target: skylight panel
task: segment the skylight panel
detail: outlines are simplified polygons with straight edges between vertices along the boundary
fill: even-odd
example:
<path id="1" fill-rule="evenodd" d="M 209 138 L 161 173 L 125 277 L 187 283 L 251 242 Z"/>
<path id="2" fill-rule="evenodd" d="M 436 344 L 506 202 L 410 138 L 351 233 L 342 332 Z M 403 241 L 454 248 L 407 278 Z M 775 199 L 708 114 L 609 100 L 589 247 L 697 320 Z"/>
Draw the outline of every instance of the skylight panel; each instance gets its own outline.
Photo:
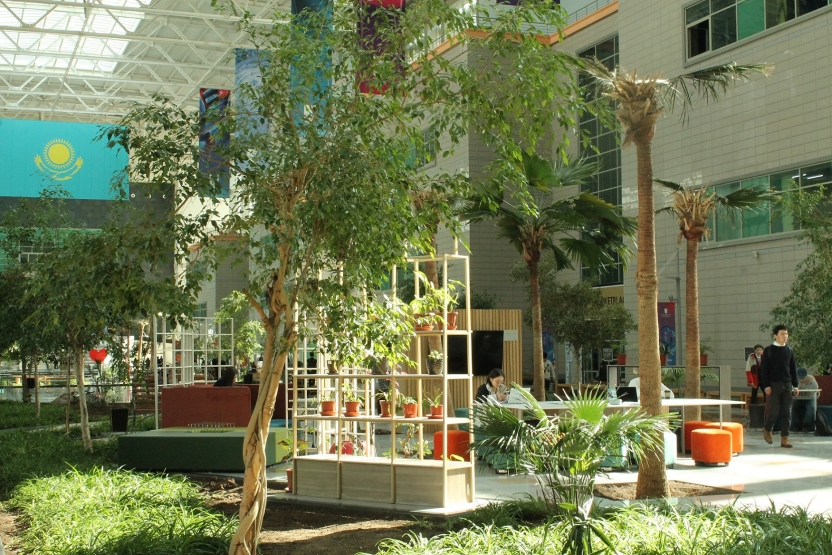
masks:
<path id="1" fill-rule="evenodd" d="M 84 36 L 85 34 L 106 35 L 127 35 L 136 31 L 143 18 L 138 12 L 119 12 L 118 7 L 142 7 L 140 0 L 107 0 L 92 5 L 84 4 L 82 0 L 66 0 L 60 5 L 46 6 L 25 1 L 6 1 L 0 5 L 0 26 L 21 28 L 20 32 L 8 31 L 0 35 L 0 48 L 19 51 L 19 54 L 0 57 L 0 67 L 9 66 L 21 68 L 33 65 L 42 69 L 69 70 L 81 73 L 112 73 L 129 44 L 129 38 L 121 39 Z M 42 30 L 66 31 L 74 34 L 64 35 L 25 30 L 27 27 Z M 112 61 L 85 60 L 84 56 L 112 56 Z M 70 64 L 70 58 L 53 58 L 48 53 L 75 54 Z M 111 7 L 113 11 L 107 11 L 106 7 Z"/>

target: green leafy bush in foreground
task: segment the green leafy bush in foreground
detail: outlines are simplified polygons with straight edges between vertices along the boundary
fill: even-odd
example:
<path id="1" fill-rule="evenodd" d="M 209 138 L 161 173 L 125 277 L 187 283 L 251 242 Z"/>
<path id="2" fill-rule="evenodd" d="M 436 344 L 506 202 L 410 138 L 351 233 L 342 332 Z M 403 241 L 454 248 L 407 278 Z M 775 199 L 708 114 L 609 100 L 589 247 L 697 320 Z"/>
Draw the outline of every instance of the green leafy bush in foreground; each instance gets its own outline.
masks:
<path id="1" fill-rule="evenodd" d="M 72 428 L 69 435 L 64 434 L 63 429 L 45 430 L 13 430 L 0 432 L 0 499 L 5 499 L 18 484 L 33 477 L 42 477 L 65 473 L 70 466 L 82 471 L 101 466 L 116 466 L 116 437 L 97 439 L 93 442 L 93 453 L 88 453 L 83 449 L 78 428 Z M 90 425 L 93 437 L 100 436 L 104 431 L 109 429 L 108 423 L 98 423 Z"/>
<path id="2" fill-rule="evenodd" d="M 799 508 L 745 510 L 732 506 L 708 508 L 700 506 L 682 510 L 663 504 L 645 506 L 640 504 L 625 508 L 606 509 L 600 512 L 596 521 L 620 553 L 630 555 L 807 555 L 832 555 L 832 515 L 811 515 Z M 551 554 L 572 553 L 563 550 L 570 528 L 564 520 L 551 520 L 541 525 L 531 526 L 510 522 L 512 515 L 523 511 L 510 502 L 504 511 L 494 507 L 487 509 L 487 518 L 475 511 L 467 526 L 457 522 L 457 530 L 428 539 L 418 534 L 411 534 L 407 540 L 385 540 L 377 553 L 381 555 L 452 554 L 485 553 L 492 555 L 513 555 L 517 553 Z M 607 553 L 597 538 L 593 543 L 597 553 Z M 503 527 L 485 522 L 492 519 L 505 522 Z"/>
<path id="3" fill-rule="evenodd" d="M 235 521 L 206 508 L 196 487 L 182 478 L 143 474 L 120 470 L 97 469 L 87 472 L 68 472 L 58 476 L 30 480 L 16 488 L 9 503 L 12 509 L 20 512 L 28 527 L 20 538 L 24 553 L 48 553 L 52 555 L 163 555 L 187 554 L 194 555 L 226 553 L 236 525 Z"/>

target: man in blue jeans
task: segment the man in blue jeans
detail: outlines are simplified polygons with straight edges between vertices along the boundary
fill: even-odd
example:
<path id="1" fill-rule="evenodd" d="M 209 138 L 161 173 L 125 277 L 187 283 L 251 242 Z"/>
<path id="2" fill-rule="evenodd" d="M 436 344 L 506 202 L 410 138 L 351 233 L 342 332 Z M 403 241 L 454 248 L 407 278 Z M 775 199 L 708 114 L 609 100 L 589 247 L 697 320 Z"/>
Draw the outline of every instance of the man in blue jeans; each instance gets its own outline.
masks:
<path id="1" fill-rule="evenodd" d="M 764 440 L 771 445 L 773 441 L 771 432 L 779 416 L 781 420 L 781 447 L 788 448 L 793 447 L 788 438 L 791 421 L 792 396 L 799 394 L 795 357 L 791 348 L 787 346 L 788 338 L 788 331 L 784 325 L 776 325 L 773 330 L 774 343 L 765 348 L 761 360 L 759 372 L 759 385 L 766 394 L 766 413 L 763 431 Z"/>

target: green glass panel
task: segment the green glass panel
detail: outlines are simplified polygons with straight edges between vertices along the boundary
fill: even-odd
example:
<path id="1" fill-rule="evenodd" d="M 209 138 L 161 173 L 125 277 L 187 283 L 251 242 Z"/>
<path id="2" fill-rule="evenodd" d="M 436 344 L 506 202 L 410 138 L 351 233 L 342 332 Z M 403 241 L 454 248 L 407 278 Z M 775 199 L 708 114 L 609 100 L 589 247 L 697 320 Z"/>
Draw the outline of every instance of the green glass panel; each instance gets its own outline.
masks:
<path id="1" fill-rule="evenodd" d="M 686 9 L 686 23 L 689 24 L 694 22 L 706 16 L 710 13 L 710 9 L 709 0 L 705 0 Z"/>
<path id="2" fill-rule="evenodd" d="M 768 203 L 765 203 L 758 208 L 750 209 L 745 209 L 742 214 L 742 237 L 752 237 L 770 234 L 770 211 Z M 764 190 L 769 188 L 768 176 L 762 176 L 742 181 L 741 185 L 742 189 L 757 189 Z"/>
<path id="3" fill-rule="evenodd" d="M 828 183 L 832 180 L 832 163 L 828 162 L 816 165 L 802 168 L 801 173 L 800 184 L 801 188 L 809 188 Z"/>
<path id="4" fill-rule="evenodd" d="M 716 209 L 716 241 L 724 241 L 741 238 L 741 231 L 742 233 L 740 218 L 736 216 L 732 218 L 728 211 L 721 207 Z M 721 196 L 726 196 L 740 188 L 740 183 L 736 182 L 718 186 L 715 189 L 717 194 Z"/>
<path id="5" fill-rule="evenodd" d="M 711 21 L 712 41 L 711 43 L 714 50 L 736 42 L 737 38 L 737 24 L 736 7 L 733 6 L 712 15 Z"/>
<path id="6" fill-rule="evenodd" d="M 771 229 L 772 233 L 777 233 L 796 230 L 795 226 L 793 216 L 786 210 L 782 201 L 774 201 L 771 207 Z M 770 175 L 770 184 L 772 191 L 783 193 L 783 196 L 787 196 L 791 190 L 796 189 L 800 171 L 798 169 L 794 169 Z"/>
<path id="7" fill-rule="evenodd" d="M 795 18 L 795 0 L 765 0 L 766 6 L 766 28 L 770 28 Z"/>
<path id="8" fill-rule="evenodd" d="M 711 13 L 715 13 L 722 9 L 735 4 L 737 0 L 711 0 Z"/>
<path id="9" fill-rule="evenodd" d="M 743 39 L 765 30 L 765 0 L 746 0 L 737 4 L 738 18 L 738 40 Z"/>

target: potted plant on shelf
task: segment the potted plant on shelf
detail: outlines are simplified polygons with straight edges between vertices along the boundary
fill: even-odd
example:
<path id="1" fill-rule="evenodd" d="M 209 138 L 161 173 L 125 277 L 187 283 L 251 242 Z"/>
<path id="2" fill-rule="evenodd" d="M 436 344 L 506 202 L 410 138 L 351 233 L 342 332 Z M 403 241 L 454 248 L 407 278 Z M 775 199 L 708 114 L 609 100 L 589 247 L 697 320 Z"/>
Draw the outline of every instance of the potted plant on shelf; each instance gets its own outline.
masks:
<path id="1" fill-rule="evenodd" d="M 379 401 L 380 412 L 380 416 L 383 417 L 388 418 L 392 416 L 390 408 L 392 403 L 393 393 L 390 389 L 385 390 L 376 392 L 376 396 Z"/>
<path id="2" fill-rule="evenodd" d="M 626 339 L 622 339 L 622 340 L 615 344 L 613 344 L 613 348 L 617 353 L 616 357 L 616 361 L 618 365 L 626 365 L 627 361 L 626 349 L 627 343 Z"/>
<path id="3" fill-rule="evenodd" d="M 660 358 L 660 363 L 663 367 L 667 364 L 668 356 L 671 351 L 671 347 L 669 344 L 661 343 L 659 344 Z"/>
<path id="4" fill-rule="evenodd" d="M 335 401 L 333 393 L 330 391 L 322 392 L 318 400 L 320 408 L 320 412 L 321 416 L 336 416 Z"/>
<path id="5" fill-rule="evenodd" d="M 278 441 L 278 445 L 285 447 L 288 451 L 281 462 L 287 462 L 286 474 L 287 476 L 287 487 L 285 488 L 285 492 L 292 493 L 293 489 L 293 473 L 294 467 L 293 463 L 295 456 L 305 456 L 310 443 L 306 440 L 298 440 L 296 444 L 291 437 Z"/>
<path id="6" fill-rule="evenodd" d="M 421 272 L 416 273 L 417 278 L 424 288 L 424 295 L 419 299 L 421 302 L 421 311 L 425 313 L 433 313 L 436 325 L 439 329 L 443 329 L 446 324 L 449 330 L 453 330 L 457 329 L 457 323 L 458 313 L 454 309 L 458 304 L 458 298 L 457 289 L 464 285 L 456 280 L 449 280 L 445 286 L 436 286 Z M 447 309 L 447 321 L 443 315 Z"/>
<path id="7" fill-rule="evenodd" d="M 427 402 L 430 408 L 430 414 L 429 418 L 434 419 L 439 419 L 443 418 L 444 407 L 442 400 L 443 392 L 438 389 L 434 389 L 432 396 L 427 397 Z"/>
<path id="8" fill-rule="evenodd" d="M 360 416 L 360 410 L 362 401 L 350 383 L 345 381 L 343 384 L 343 396 L 345 408 L 345 416 L 350 417 L 355 417 Z"/>
<path id="9" fill-rule="evenodd" d="M 403 396 L 402 401 L 403 418 L 418 418 L 418 405 L 415 398 Z"/>
<path id="10" fill-rule="evenodd" d="M 443 371 L 443 367 L 444 355 L 442 351 L 436 350 L 431 350 L 428 355 L 427 360 L 427 365 L 429 373 L 433 375 L 442 375 Z"/>
<path id="11" fill-rule="evenodd" d="M 712 348 L 704 342 L 711 341 L 707 337 L 703 342 L 701 339 L 699 348 L 700 354 L 700 366 L 704 366 L 708 365 L 708 354 L 706 353 L 712 352 Z"/>

